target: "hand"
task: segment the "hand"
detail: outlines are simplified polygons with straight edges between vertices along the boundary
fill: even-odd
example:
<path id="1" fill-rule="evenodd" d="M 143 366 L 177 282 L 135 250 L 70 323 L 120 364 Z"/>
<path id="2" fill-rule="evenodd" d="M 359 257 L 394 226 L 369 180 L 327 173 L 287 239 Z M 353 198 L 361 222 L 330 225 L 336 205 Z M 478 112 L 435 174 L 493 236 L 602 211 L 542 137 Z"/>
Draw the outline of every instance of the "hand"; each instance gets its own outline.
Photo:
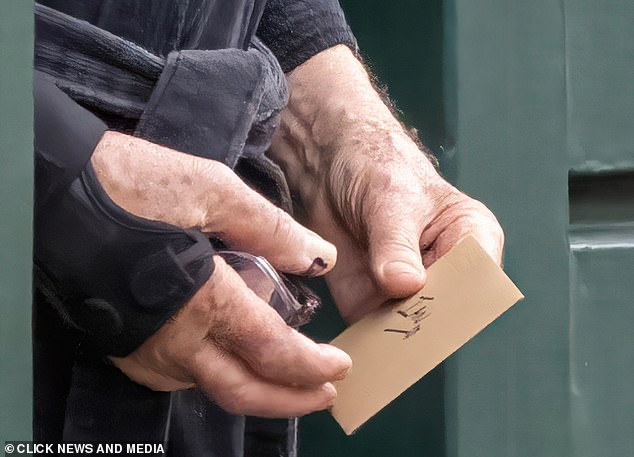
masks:
<path id="1" fill-rule="evenodd" d="M 299 416 L 332 406 L 337 393 L 331 382 L 343 378 L 351 364 L 349 357 L 343 352 L 329 345 L 317 344 L 286 325 L 273 309 L 248 289 L 237 274 L 219 258 L 215 256 L 216 268 L 210 280 L 175 316 L 131 354 L 124 358 L 111 358 L 116 365 L 133 380 L 154 390 L 169 391 L 184 389 L 196 386 L 228 412 L 266 417 L 284 417 Z"/>
<path id="2" fill-rule="evenodd" d="M 425 282 L 425 268 L 449 250 L 466 234 L 472 233 L 496 261 L 501 262 L 503 233 L 495 217 L 483 204 L 461 193 L 442 178 L 427 157 L 408 136 L 373 88 L 363 67 L 345 46 L 337 46 L 315 56 L 288 76 L 291 93 L 289 108 L 283 113 L 281 127 L 272 144 L 272 157 L 284 168 L 304 223 L 337 246 L 339 259 L 336 267 L 326 278 L 343 318 L 353 322 L 390 299 L 409 296 L 422 288 Z"/>
<path id="3" fill-rule="evenodd" d="M 168 391 L 198 386 L 229 412 L 277 417 L 300 415 L 330 406 L 336 393 L 330 382 L 343 377 L 350 366 L 350 359 L 345 353 L 329 345 L 318 345 L 287 326 L 272 308 L 250 291 L 238 275 L 219 258 L 215 258 L 216 268 L 211 278 L 179 312 L 131 354 L 123 358 L 112 358 L 113 362 L 132 379 L 153 389 Z M 126 135 L 108 132 L 97 146 L 92 158 L 92 163 L 100 183 L 111 199 L 125 210 L 142 217 L 185 227 L 196 227 L 207 233 L 219 236 L 233 248 L 264 256 L 279 270 L 297 274 L 319 275 L 328 272 L 335 264 L 336 250 L 333 246 L 297 223 L 286 213 L 280 210 L 249 188 L 227 167 L 217 162 L 184 154 Z"/>
<path id="4" fill-rule="evenodd" d="M 339 255 L 338 263 L 326 279 L 343 317 L 354 322 L 371 310 L 393 298 L 407 297 L 417 292 L 424 286 L 426 279 L 425 269 L 446 253 L 461 239 L 471 233 L 497 262 L 501 262 L 503 243 L 503 233 L 494 215 L 481 203 L 460 192 L 439 176 L 429 161 L 411 140 L 404 135 L 394 135 L 375 150 L 367 135 L 362 147 L 342 149 L 326 170 L 323 187 L 313 202 L 308 225 L 337 246 Z M 371 158 L 364 155 L 368 150 L 376 152 Z"/>
<path id="5" fill-rule="evenodd" d="M 94 151 L 91 161 L 100 183 L 110 198 L 126 211 L 147 219 L 160 221 L 184 228 L 196 228 L 210 235 L 216 235 L 232 248 L 263 256 L 280 271 L 301 275 L 308 274 L 322 274 L 331 269 L 336 261 L 336 248 L 313 232 L 300 225 L 287 213 L 275 206 L 249 187 L 228 167 L 222 163 L 183 153 L 134 137 L 114 132 L 106 132 Z M 327 266 L 320 270 L 321 263 Z"/>

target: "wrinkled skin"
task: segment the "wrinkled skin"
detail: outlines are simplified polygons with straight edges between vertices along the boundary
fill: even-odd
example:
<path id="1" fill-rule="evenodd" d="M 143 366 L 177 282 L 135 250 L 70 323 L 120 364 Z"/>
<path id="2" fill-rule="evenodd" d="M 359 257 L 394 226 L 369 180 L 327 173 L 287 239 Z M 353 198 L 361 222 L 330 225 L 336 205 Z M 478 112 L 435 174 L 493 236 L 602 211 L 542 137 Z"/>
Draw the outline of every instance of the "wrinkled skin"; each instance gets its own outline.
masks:
<path id="1" fill-rule="evenodd" d="M 504 239 L 503 232 L 494 215 L 481 203 L 460 192 L 440 176 L 429 159 L 408 136 L 373 88 L 363 67 L 346 47 L 338 46 L 317 55 L 294 71 L 288 78 L 291 91 L 290 103 L 282 118 L 282 124 L 273 141 L 272 156 L 284 169 L 297 202 L 301 222 L 337 246 L 339 262 L 326 279 L 342 316 L 353 322 L 391 298 L 405 297 L 417 292 L 425 283 L 425 268 L 447 252 L 465 235 L 472 234 L 499 264 L 501 260 Z"/>
<path id="2" fill-rule="evenodd" d="M 401 145 L 402 160 L 396 161 L 390 159 L 377 168 L 343 157 L 333 163 L 325 180 L 326 189 L 315 204 L 310 227 L 338 246 L 339 260 L 335 268 L 327 277 L 328 284 L 341 313 L 348 321 L 356 321 L 368 312 L 390 299 L 412 295 L 423 287 L 426 279 L 425 268 L 449 251 L 466 234 L 473 234 L 497 262 L 501 261 L 503 234 L 493 214 L 481 203 L 458 191 L 433 171 L 422 166 L 421 162 L 427 160 L 413 145 Z M 345 200 L 340 195 L 349 195 Z"/>
<path id="3" fill-rule="evenodd" d="M 233 247 L 267 257 L 280 271 L 300 274 L 309 270 L 317 256 L 329 264 L 323 271 L 342 315 L 353 322 L 389 299 L 415 294 L 425 284 L 425 269 L 466 234 L 472 233 L 495 260 L 501 262 L 503 233 L 493 214 L 481 203 L 459 192 L 439 175 L 426 155 L 415 145 L 374 90 L 365 71 L 347 47 L 337 46 L 314 56 L 287 76 L 292 96 L 272 143 L 271 156 L 284 170 L 297 204 L 299 220 L 314 232 L 310 232 L 251 190 L 225 166 L 125 136 L 107 135 L 94 153 L 93 165 L 104 188 L 116 204 L 139 216 L 222 235 Z M 336 393 L 331 383 L 344 377 L 352 362 L 346 354 L 329 345 L 318 345 L 284 324 L 274 311 L 253 294 L 233 271 L 218 258 L 215 272 L 205 286 L 167 323 L 128 357 L 112 359 L 130 378 L 155 390 L 174 390 L 197 386 L 230 412 L 275 417 L 300 415 L 332 405 Z"/>
<path id="4" fill-rule="evenodd" d="M 154 390 L 169 391 L 198 387 L 229 412 L 270 417 L 298 416 L 331 406 L 337 393 L 331 382 L 344 377 L 352 362 L 345 353 L 329 345 L 317 344 L 286 325 L 276 312 L 250 290 L 234 270 L 216 256 L 214 273 L 204 286 L 167 322 L 131 354 L 123 358 L 111 357 L 114 364 L 133 380 Z M 107 131 L 93 154 L 92 163 L 101 185 L 115 203 L 138 216 L 185 227 L 195 227 L 211 235 L 220 234 L 236 248 L 266 257 L 281 271 L 302 274 L 310 270 L 317 274 L 325 274 L 335 264 L 336 252 L 333 246 L 303 227 L 247 186 L 227 167 L 220 163 L 171 150 L 134 137 Z M 320 271 L 314 271 L 313 260 L 320 256 L 326 266 Z"/>

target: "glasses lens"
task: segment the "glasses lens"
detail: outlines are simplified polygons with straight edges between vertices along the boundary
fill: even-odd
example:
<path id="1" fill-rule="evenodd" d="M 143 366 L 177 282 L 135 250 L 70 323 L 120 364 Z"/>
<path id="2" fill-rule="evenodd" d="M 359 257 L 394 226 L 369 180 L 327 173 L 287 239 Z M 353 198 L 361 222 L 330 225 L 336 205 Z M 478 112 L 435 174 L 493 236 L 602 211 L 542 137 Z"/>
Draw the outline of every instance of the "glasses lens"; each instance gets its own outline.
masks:
<path id="1" fill-rule="evenodd" d="M 229 265 L 236 270 L 249 288 L 276 310 L 288 325 L 296 327 L 307 323 L 316 307 L 314 303 L 310 303 L 310 310 L 306 309 L 297 300 L 288 288 L 285 282 L 266 259 L 243 252 L 223 250 L 217 252 L 225 261 Z"/>

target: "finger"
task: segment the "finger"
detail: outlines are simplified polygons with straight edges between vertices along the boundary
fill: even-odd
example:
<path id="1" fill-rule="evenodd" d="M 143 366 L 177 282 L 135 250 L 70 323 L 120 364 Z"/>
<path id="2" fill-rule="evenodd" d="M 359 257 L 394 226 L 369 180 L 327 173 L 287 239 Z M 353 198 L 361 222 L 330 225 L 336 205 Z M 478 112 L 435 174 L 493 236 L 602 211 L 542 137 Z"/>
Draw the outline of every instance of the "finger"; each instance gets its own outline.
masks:
<path id="1" fill-rule="evenodd" d="M 390 298 L 377 287 L 376 281 L 368 271 L 367 250 L 363 248 L 353 240 L 348 232 L 341 230 L 336 230 L 326 234 L 338 247 L 338 261 L 331 273 L 326 276 L 326 282 L 342 318 L 349 323 L 353 323 L 359 320 L 365 315 L 380 306 Z"/>
<path id="2" fill-rule="evenodd" d="M 155 370 L 141 359 L 136 352 L 124 358 L 109 356 L 110 361 L 130 379 L 155 391 L 175 391 L 188 389 L 194 386 L 195 383 L 174 378 L 164 373 Z"/>
<path id="3" fill-rule="evenodd" d="M 393 298 L 404 297 L 417 292 L 423 287 L 426 277 L 420 252 L 419 243 L 421 228 L 417 218 L 411 214 L 411 209 L 403 209 L 397 206 L 389 208 L 382 208 L 374 212 L 372 218 L 372 224 L 369 230 L 369 248 L 371 268 L 379 286 Z"/>
<path id="4" fill-rule="evenodd" d="M 504 233 L 496 218 L 486 206 L 476 200 L 468 199 L 460 208 L 456 206 L 434 222 L 429 230 L 425 232 L 421 238 L 421 249 L 423 253 L 423 262 L 427 267 L 451 250 L 458 242 L 468 235 L 473 235 L 482 247 L 497 263 L 501 265 L 504 242 Z"/>
<path id="5" fill-rule="evenodd" d="M 220 259 L 217 259 L 211 291 L 216 301 L 212 326 L 208 337 L 229 352 L 238 356 L 258 375 L 276 383 L 287 385 L 313 386 L 343 378 L 352 364 L 346 353 L 330 345 L 316 343 L 285 324 L 274 309 L 255 295 L 244 283 L 240 277 Z"/>
<path id="6" fill-rule="evenodd" d="M 215 195 L 208 197 L 212 200 L 208 206 L 212 209 L 208 215 L 205 231 L 217 234 L 234 249 L 239 249 L 267 258 L 278 270 L 290 273 L 311 276 L 321 275 L 332 269 L 336 261 L 336 247 L 298 223 L 287 213 L 274 205 L 249 187 L 225 165 L 217 164 L 214 171 Z"/>
<path id="7" fill-rule="evenodd" d="M 207 350 L 200 353 L 194 372 L 194 378 L 198 387 L 227 411 L 234 414 L 242 414 L 276 418 L 302 416 L 311 412 L 328 408 L 333 405 L 336 395 L 336 391 L 333 385 L 329 383 L 309 388 L 302 388 L 286 387 L 274 384 L 255 375 L 237 359 L 230 354 L 222 353 L 210 346 Z"/>
<path id="8" fill-rule="evenodd" d="M 505 238 L 503 230 L 494 215 L 487 208 L 482 205 L 486 212 L 482 214 L 486 220 L 474 227 L 470 233 L 475 237 L 486 252 L 495 260 L 498 265 L 502 264 L 503 251 Z"/>
<path id="9" fill-rule="evenodd" d="M 433 245 L 428 248 L 423 250 L 423 264 L 428 267 L 441 257 L 447 253 L 467 235 L 473 236 L 479 243 L 485 252 L 500 266 L 502 262 L 502 256 L 504 237 L 501 228 L 496 230 L 494 227 L 486 227 L 468 224 L 461 224 L 459 220 L 451 229 L 444 232 L 439 235 Z"/>

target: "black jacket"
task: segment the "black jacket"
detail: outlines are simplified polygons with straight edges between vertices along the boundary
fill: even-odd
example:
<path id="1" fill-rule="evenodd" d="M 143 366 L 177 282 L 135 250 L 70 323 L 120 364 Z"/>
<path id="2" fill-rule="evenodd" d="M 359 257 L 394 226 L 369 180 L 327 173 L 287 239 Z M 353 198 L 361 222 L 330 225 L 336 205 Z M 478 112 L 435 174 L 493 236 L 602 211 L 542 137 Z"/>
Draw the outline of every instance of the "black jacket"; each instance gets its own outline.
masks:
<path id="1" fill-rule="evenodd" d="M 195 391 L 167 394 L 154 392 L 131 382 L 102 359 L 105 354 L 125 355 L 133 350 L 166 321 L 213 273 L 213 245 L 201 233 L 137 218 L 115 206 L 99 186 L 88 161 L 105 128 L 125 131 L 185 152 L 225 161 L 279 205 L 289 204 L 280 170 L 263 157 L 274 125 L 287 97 L 283 74 L 325 48 L 340 43 L 356 46 L 336 0 L 297 1 L 287 0 L 82 0 L 45 0 L 36 5 L 35 143 L 36 161 L 34 354 L 35 372 L 35 439 L 48 440 L 72 439 L 159 441 L 167 436 L 171 455 L 293 455 L 295 430 L 286 423 L 230 416 Z"/>

